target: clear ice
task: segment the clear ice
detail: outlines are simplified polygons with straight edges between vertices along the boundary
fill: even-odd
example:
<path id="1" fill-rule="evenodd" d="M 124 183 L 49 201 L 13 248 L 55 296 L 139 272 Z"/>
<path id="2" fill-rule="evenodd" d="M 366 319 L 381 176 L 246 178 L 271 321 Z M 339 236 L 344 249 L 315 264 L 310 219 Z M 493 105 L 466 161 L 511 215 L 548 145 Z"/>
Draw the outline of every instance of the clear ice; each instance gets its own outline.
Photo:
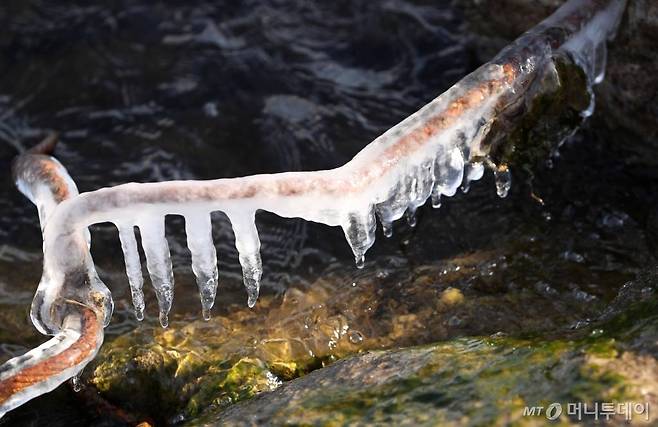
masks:
<path id="1" fill-rule="evenodd" d="M 117 225 L 126 268 L 136 318 L 140 321 L 144 319 L 144 311 L 145 307 L 143 289 L 143 280 L 141 263 L 134 231 L 134 227 L 131 223 L 130 225 Z"/>
<path id="2" fill-rule="evenodd" d="M 147 268 L 150 274 L 151 282 L 155 292 L 159 307 L 159 319 L 162 327 L 168 327 L 168 315 L 172 307 L 174 288 L 174 281 L 172 265 L 169 248 L 165 235 L 164 217 L 155 217 L 138 223 L 147 264 Z"/>
<path id="3" fill-rule="evenodd" d="M 259 296 L 260 284 L 262 273 L 262 263 L 260 253 L 260 241 L 255 222 L 255 210 L 250 210 L 234 213 L 226 213 L 231 222 L 235 237 L 235 242 L 239 257 L 239 261 L 241 265 L 243 273 L 243 280 L 248 296 L 248 306 L 253 309 Z"/>
<path id="4" fill-rule="evenodd" d="M 217 258 L 216 251 L 212 236 L 211 216 L 207 213 L 190 213 L 185 216 L 185 227 L 187 238 L 187 243 L 191 253 L 192 263 L 192 269 L 196 279 L 202 307 L 202 315 L 205 320 L 209 320 L 211 316 L 211 310 L 214 304 L 218 283 L 218 277 Z"/>

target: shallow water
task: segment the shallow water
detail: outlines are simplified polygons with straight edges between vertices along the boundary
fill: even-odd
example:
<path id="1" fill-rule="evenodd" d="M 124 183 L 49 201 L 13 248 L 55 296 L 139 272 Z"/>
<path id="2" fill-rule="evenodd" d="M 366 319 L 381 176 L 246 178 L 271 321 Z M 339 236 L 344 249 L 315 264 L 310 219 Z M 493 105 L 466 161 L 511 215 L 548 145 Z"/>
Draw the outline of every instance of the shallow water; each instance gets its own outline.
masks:
<path id="1" fill-rule="evenodd" d="M 3 2 L 0 11 L 0 148 L 0 206 L 0 306 L 19 325 L 8 330 L 32 329 L 25 317 L 41 271 L 41 242 L 35 208 L 14 189 L 7 170 L 18 147 L 29 147 L 52 130 L 60 133 L 62 141 L 56 153 L 83 191 L 126 182 L 229 177 L 257 173 L 328 168 L 343 164 L 371 140 L 453 84 L 477 65 L 463 23 L 447 1 L 341 1 L 322 4 L 288 1 L 218 2 L 191 1 L 152 5 L 145 2 L 116 1 L 93 6 L 65 6 L 37 0 Z M 479 264 L 456 282 L 465 290 L 480 295 L 528 290 L 557 312 L 565 312 L 559 328 L 586 321 L 592 310 L 573 310 L 573 305 L 612 301 L 619 287 L 650 259 L 644 223 L 651 211 L 641 202 L 648 199 L 648 185 L 629 174 L 611 144 L 586 133 L 565 148 L 554 169 L 542 168 L 532 185 L 548 204 L 542 207 L 529 197 L 530 188 L 520 174 L 508 199 L 497 199 L 491 176 L 473 185 L 470 192 L 445 201 L 439 212 L 424 206 L 416 230 L 397 223 L 394 238 L 388 241 L 379 233 L 364 270 L 357 272 L 341 230 L 265 214 L 258 215 L 264 265 L 263 294 L 281 294 L 292 284 L 301 289 L 327 277 L 337 285 L 377 281 L 381 289 L 393 289 L 423 265 L 445 266 L 445 276 L 454 273 L 451 258 L 507 247 L 497 260 Z M 93 227 L 93 252 L 100 274 L 112 290 L 117 308 L 108 332 L 110 338 L 135 328 L 117 235 L 112 226 Z M 221 282 L 215 313 L 228 316 L 246 303 L 231 231 L 225 218 L 217 214 L 214 234 L 219 256 Z M 200 311 L 180 219 L 168 220 L 170 242 L 178 285 L 172 313 L 177 319 L 198 319 Z M 94 417 L 75 408 L 75 399 L 60 389 L 60 393 L 33 401 L 0 424 L 40 423 L 56 402 L 63 402 L 54 425 L 88 424 Z M 41 340 L 34 331 L 0 340 L 0 360 L 4 360 Z M 525 327 L 512 310 L 491 326 L 509 324 L 512 331 L 542 331 Z M 441 338 L 496 331 L 455 324 Z M 154 296 L 147 293 L 147 323 L 156 323 Z M 416 344 L 439 338 L 434 332 L 413 340 Z M 402 293 L 399 298 L 420 305 L 414 296 Z"/>

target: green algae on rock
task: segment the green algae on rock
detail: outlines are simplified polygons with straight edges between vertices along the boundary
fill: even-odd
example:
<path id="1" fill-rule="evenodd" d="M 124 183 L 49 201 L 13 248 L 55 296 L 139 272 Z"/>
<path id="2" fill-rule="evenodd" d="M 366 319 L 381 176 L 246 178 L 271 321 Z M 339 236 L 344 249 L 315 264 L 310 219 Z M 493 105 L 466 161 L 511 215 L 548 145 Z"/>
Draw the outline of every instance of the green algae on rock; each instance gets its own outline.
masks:
<path id="1" fill-rule="evenodd" d="M 230 407 L 211 421 L 227 425 L 261 424 L 266 421 L 276 425 L 335 425 L 385 423 L 400 425 L 476 425 L 541 424 L 545 419 L 523 418 L 523 409 L 527 406 L 546 406 L 554 402 L 561 403 L 603 401 L 638 398 L 623 384 L 624 376 L 602 370 L 588 360 L 588 345 L 580 342 L 537 342 L 495 337 L 480 339 L 459 339 L 426 347 L 372 352 L 347 359 L 284 385 L 276 392 L 261 395 L 250 401 Z M 613 386 L 622 391 L 611 395 L 608 391 Z M 204 425 L 203 419 L 191 425 Z"/>
<path id="2" fill-rule="evenodd" d="M 581 421 L 594 421 L 585 415 L 579 420 L 575 414 L 568 415 L 567 408 L 572 403 L 615 402 L 631 402 L 654 405 L 658 402 L 657 363 L 658 316 L 654 310 L 645 318 L 647 306 L 657 308 L 657 299 L 653 290 L 650 301 L 637 303 L 626 312 L 590 331 L 588 335 L 557 340 L 517 339 L 499 335 L 480 338 L 461 338 L 428 346 L 384 351 L 375 351 L 351 357 L 283 385 L 274 392 L 260 395 L 251 400 L 232 406 L 217 415 L 209 414 L 189 425 L 260 425 L 264 422 L 275 425 L 368 425 L 377 424 L 400 425 L 543 425 L 547 422 L 546 413 L 524 414 L 524 408 L 559 404 L 563 411 L 555 422 L 561 425 L 580 425 Z M 632 414 L 632 424 L 648 424 L 657 420 L 655 414 Z M 614 329 L 627 315 L 637 319 L 631 328 Z M 611 420 L 616 424 L 625 423 L 625 415 L 617 413 Z"/>

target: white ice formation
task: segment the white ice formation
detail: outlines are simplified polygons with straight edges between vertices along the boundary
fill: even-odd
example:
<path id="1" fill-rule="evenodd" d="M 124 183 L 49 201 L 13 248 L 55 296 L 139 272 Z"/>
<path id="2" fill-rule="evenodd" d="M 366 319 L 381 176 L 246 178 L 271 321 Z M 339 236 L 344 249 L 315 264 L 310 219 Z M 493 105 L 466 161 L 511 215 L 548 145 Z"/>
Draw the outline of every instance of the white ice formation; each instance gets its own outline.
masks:
<path id="1" fill-rule="evenodd" d="M 614 35 L 625 6 L 625 0 L 570 0 L 548 18 L 504 49 L 492 60 L 464 78 L 447 91 L 369 144 L 344 166 L 331 170 L 285 173 L 203 181 L 179 181 L 152 183 L 131 183 L 75 195 L 55 205 L 48 191 L 40 192 L 40 183 L 18 181 L 19 188 L 39 206 L 44 236 L 44 271 L 32 308 L 32 321 L 41 332 L 51 334 L 65 333 L 73 301 L 85 307 L 93 307 L 106 325 L 111 315 L 112 301 L 109 292 L 97 275 L 88 247 L 87 226 L 102 222 L 113 222 L 118 228 L 137 319 L 143 318 L 144 306 L 142 274 L 134 227 L 140 232 L 150 278 L 160 306 L 160 322 L 166 327 L 174 293 L 172 268 L 164 225 L 165 215 L 182 215 L 185 219 L 188 244 L 192 254 L 192 268 L 197 280 L 204 315 L 207 319 L 215 297 L 218 280 L 216 256 L 211 234 L 210 212 L 223 211 L 232 223 L 250 307 L 256 303 L 262 271 L 259 236 L 255 223 L 256 211 L 263 210 L 285 217 L 295 217 L 342 228 L 359 267 L 363 265 L 366 252 L 374 243 L 378 217 L 386 237 L 391 235 L 393 222 L 406 214 L 409 225 L 415 225 L 415 210 L 430 198 L 434 207 L 440 207 L 442 196 L 453 196 L 460 186 L 467 192 L 470 182 L 481 178 L 487 165 L 494 169 L 498 195 L 506 197 L 511 181 L 507 164 L 493 165 L 485 142 L 498 115 L 525 99 L 536 77 L 555 68 L 555 56 L 566 57 L 584 70 L 590 88 L 604 77 L 607 40 Z M 19 400 L 23 401 L 52 389 L 31 387 Z M 15 406 L 0 401 L 0 415 Z M 65 375 L 75 375 L 84 364 L 80 364 Z M 47 222 L 41 209 L 48 204 Z M 582 115 L 592 113 L 589 107 Z"/>
<path id="2" fill-rule="evenodd" d="M 63 283 L 54 283 L 52 279 L 86 263 L 61 249 L 93 223 L 112 222 L 118 226 L 137 317 L 143 318 L 143 300 L 140 262 L 133 233 L 134 225 L 140 229 L 148 269 L 160 308 L 160 319 L 165 326 L 174 293 L 172 269 L 164 228 L 164 215 L 181 215 L 185 218 L 193 270 L 197 279 L 205 318 L 213 304 L 217 285 L 217 267 L 211 234 L 210 212 L 225 211 L 232 223 L 250 307 L 256 303 L 262 271 L 259 238 L 255 223 L 256 210 L 265 210 L 284 217 L 296 217 L 342 228 L 359 268 L 363 265 L 365 253 L 374 243 L 377 217 L 387 237 L 391 232 L 393 222 L 406 214 L 411 226 L 415 223 L 414 211 L 431 197 L 433 206 L 439 208 L 442 196 L 453 196 L 460 185 L 466 192 L 470 182 L 482 178 L 488 152 L 481 143 L 499 112 L 519 98 L 539 71 L 553 66 L 553 55 L 566 52 L 585 71 L 591 85 L 601 81 L 605 66 L 606 39 L 614 34 L 624 5 L 624 1 L 571 0 L 547 19 L 506 48 L 490 62 L 473 72 L 437 98 L 369 144 L 344 166 L 331 170 L 308 172 L 294 172 L 205 181 L 178 181 L 140 184 L 132 183 L 85 193 L 66 201 L 56 208 L 44 232 L 45 272 L 39 291 L 50 301 L 60 294 Z M 494 166 L 498 195 L 505 198 L 511 182 L 507 165 Z"/>

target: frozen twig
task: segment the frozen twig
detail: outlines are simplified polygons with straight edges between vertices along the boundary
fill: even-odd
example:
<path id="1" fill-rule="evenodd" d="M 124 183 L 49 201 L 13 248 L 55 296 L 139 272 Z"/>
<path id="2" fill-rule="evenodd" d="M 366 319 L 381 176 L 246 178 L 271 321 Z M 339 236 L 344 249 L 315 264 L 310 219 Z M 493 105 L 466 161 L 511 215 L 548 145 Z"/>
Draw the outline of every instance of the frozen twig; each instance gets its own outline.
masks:
<path id="1" fill-rule="evenodd" d="M 514 123 L 527 112 L 535 99 L 554 93 L 558 86 L 569 83 L 558 70 L 564 63 L 579 69 L 586 93 L 604 77 L 607 40 L 614 35 L 625 5 L 625 0 L 570 0 L 553 14 L 500 52 L 494 59 L 467 76 L 430 103 L 367 145 L 349 163 L 332 170 L 284 173 L 205 181 L 178 181 L 120 185 L 78 195 L 67 173 L 55 159 L 40 169 L 18 163 L 17 185 L 38 207 L 44 235 L 44 271 L 32 308 L 32 320 L 40 331 L 51 334 L 65 333 L 73 307 L 91 307 L 106 325 L 113 309 L 110 293 L 99 278 L 88 250 L 88 225 L 110 221 L 118 227 L 138 319 L 144 315 L 141 268 L 133 227 L 140 229 L 148 270 L 159 303 L 161 323 L 166 327 L 174 293 L 171 259 L 164 233 L 164 216 L 172 214 L 185 216 L 187 234 L 205 318 L 214 302 L 218 276 L 209 215 L 214 211 L 223 211 L 232 223 L 250 307 L 256 303 L 262 271 L 259 238 L 255 223 L 256 211 L 265 210 L 284 217 L 296 217 L 342 228 L 359 267 L 363 265 L 365 253 L 373 245 L 378 217 L 385 235 L 390 235 L 392 222 L 406 214 L 410 225 L 415 223 L 414 212 L 431 197 L 433 207 L 439 207 L 441 196 L 453 196 L 459 186 L 481 178 L 486 165 L 495 171 L 498 195 L 505 197 L 511 183 L 507 161 L 512 148 L 505 146 L 506 127 L 502 122 Z M 577 110 L 582 117 L 592 114 L 593 96 L 589 96 L 589 102 Z M 36 388 L 21 396 L 23 401 L 49 390 Z M 0 401 L 0 414 L 11 408 Z"/>

